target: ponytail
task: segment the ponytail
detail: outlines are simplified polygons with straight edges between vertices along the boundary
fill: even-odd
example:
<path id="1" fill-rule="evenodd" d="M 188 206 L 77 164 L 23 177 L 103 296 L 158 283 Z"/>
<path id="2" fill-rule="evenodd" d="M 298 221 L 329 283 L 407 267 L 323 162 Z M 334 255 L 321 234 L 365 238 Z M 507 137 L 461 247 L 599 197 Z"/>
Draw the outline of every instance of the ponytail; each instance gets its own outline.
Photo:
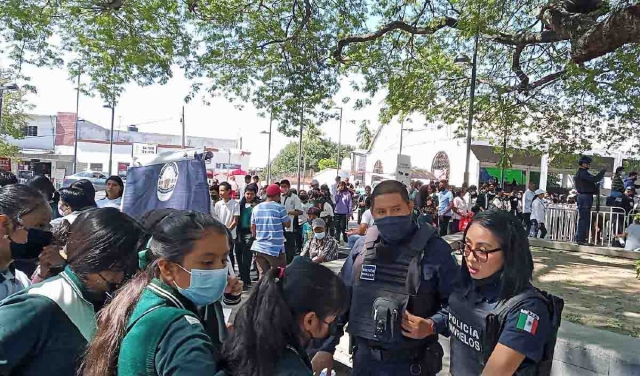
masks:
<path id="1" fill-rule="evenodd" d="M 88 348 L 80 369 L 79 375 L 86 376 L 116 376 L 119 351 L 121 343 L 125 335 L 130 316 L 150 280 L 150 275 L 141 270 L 121 289 L 117 293 L 114 300 L 99 312 L 97 320 L 98 330 L 94 339 Z"/>
<path id="2" fill-rule="evenodd" d="M 348 309 L 348 293 L 342 281 L 328 268 L 298 256 L 286 269 L 275 268 L 266 273 L 237 314 L 234 325 L 234 330 L 223 346 L 224 367 L 234 376 L 271 376 L 288 345 L 299 347 L 302 335 L 299 320 L 302 315 L 313 311 L 321 320 L 328 316 L 343 314 Z"/>
<path id="3" fill-rule="evenodd" d="M 212 230 L 221 234 L 227 234 L 227 228 L 208 214 L 189 211 L 171 210 L 157 210 L 147 214 L 144 218 L 144 226 L 153 237 L 145 239 L 147 246 L 139 255 L 139 263 L 145 269 L 140 271 L 123 287 L 118 291 L 114 299 L 104 308 L 100 312 L 97 319 L 98 329 L 96 335 L 88 348 L 79 373 L 84 376 L 116 376 L 118 359 L 121 343 L 126 334 L 129 319 L 143 292 L 152 279 L 161 277 L 157 261 L 163 259 L 178 263 L 182 262 L 185 255 L 191 252 L 196 241 L 202 238 L 207 230 Z M 102 210 L 117 210 L 115 209 L 98 209 Z"/>

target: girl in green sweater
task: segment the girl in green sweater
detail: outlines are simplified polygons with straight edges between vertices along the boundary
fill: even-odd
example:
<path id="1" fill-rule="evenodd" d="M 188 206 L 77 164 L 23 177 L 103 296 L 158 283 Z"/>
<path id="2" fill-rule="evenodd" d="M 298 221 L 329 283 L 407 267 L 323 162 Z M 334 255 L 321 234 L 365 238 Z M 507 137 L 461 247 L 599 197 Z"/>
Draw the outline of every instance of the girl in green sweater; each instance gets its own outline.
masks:
<path id="1" fill-rule="evenodd" d="M 230 249 L 228 232 L 225 226 L 207 214 L 188 211 L 167 211 L 167 215 L 156 223 L 147 248 L 140 253 L 141 265 L 144 269 L 122 288 L 111 303 L 99 314 L 97 335 L 88 350 L 82 369 L 84 376 L 170 375 L 174 376 L 191 375 L 213 375 L 217 369 L 212 342 L 205 329 L 198 307 L 207 306 L 221 299 L 226 288 L 228 275 L 227 256 Z M 241 284 L 233 287 L 241 289 Z"/>

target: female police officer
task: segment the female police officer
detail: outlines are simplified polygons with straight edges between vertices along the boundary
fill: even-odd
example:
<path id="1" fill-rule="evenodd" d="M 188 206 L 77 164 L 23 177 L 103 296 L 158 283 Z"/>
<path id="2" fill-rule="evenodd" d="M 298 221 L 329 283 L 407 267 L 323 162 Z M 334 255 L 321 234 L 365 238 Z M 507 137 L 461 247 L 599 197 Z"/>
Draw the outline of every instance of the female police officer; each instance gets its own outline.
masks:
<path id="1" fill-rule="evenodd" d="M 208 305 L 221 299 L 227 285 L 229 241 L 226 227 L 207 214 L 183 211 L 175 211 L 170 213 L 155 226 L 148 248 L 140 253 L 141 264 L 149 264 L 144 271 L 138 273 L 100 314 L 97 334 L 90 346 L 83 365 L 83 376 L 103 375 L 211 375 L 216 371 L 213 345 L 197 312 L 197 307 Z"/>
<path id="2" fill-rule="evenodd" d="M 467 229 L 461 249 L 463 256 L 459 283 L 449 299 L 449 327 L 451 334 L 450 371 L 453 376 L 476 375 L 508 375 L 535 370 L 542 358 L 547 339 L 552 332 L 549 308 L 545 298 L 531 285 L 533 262 L 525 230 L 519 220 L 508 212 L 491 210 L 478 214 Z"/>

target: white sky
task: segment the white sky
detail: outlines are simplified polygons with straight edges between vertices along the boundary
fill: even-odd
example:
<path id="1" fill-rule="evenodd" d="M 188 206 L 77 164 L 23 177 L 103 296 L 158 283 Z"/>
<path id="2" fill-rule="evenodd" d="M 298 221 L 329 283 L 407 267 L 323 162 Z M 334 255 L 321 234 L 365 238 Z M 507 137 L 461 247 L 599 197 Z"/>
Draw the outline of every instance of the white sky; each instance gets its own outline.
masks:
<path id="1" fill-rule="evenodd" d="M 157 85 L 142 87 L 133 84 L 125 86 L 125 90 L 116 107 L 115 127 L 125 129 L 127 125 L 137 124 L 140 132 L 150 132 L 172 134 L 181 134 L 180 120 L 181 106 L 185 105 L 185 119 L 187 135 L 208 137 L 231 138 L 243 137 L 243 149 L 251 152 L 250 167 L 263 167 L 267 164 L 268 136 L 259 133 L 263 130 L 268 130 L 270 119 L 258 117 L 256 109 L 248 103 L 242 111 L 236 109 L 232 103 L 221 97 L 210 99 L 211 106 L 204 105 L 198 98 L 186 106 L 183 101 L 190 89 L 190 84 L 180 71 L 175 71 L 174 78 L 165 85 Z M 56 69 L 29 67 L 23 67 L 23 73 L 32 78 L 31 83 L 36 86 L 38 93 L 27 98 L 35 107 L 33 114 L 53 115 L 59 112 L 76 112 L 76 99 L 75 82 L 70 81 L 66 69 Z M 349 104 L 344 106 L 342 137 L 343 144 L 356 145 L 356 136 L 358 125 L 363 118 L 371 121 L 370 128 L 374 133 L 377 128 L 380 98 L 376 97 L 372 106 L 360 111 L 354 111 Z M 104 101 L 98 96 L 92 98 L 81 95 L 79 111 L 79 117 L 100 125 L 106 128 L 110 128 L 111 114 L 110 109 L 103 108 Z M 277 124 L 273 123 L 272 158 L 290 141 L 295 141 L 276 132 Z M 322 129 L 326 135 L 337 143 L 339 124 L 337 119 L 324 124 Z M 339 104 L 344 96 L 356 97 L 347 84 L 334 99 Z M 356 120 L 356 124 L 351 124 L 349 120 Z M 139 123 L 154 122 L 147 124 Z"/>

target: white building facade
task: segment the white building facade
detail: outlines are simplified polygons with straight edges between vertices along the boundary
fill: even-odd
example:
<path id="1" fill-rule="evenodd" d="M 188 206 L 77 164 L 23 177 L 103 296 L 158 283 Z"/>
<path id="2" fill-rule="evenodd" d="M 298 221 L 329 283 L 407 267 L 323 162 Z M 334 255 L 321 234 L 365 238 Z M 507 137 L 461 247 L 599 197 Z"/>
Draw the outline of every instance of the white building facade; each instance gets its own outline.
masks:
<path id="1" fill-rule="evenodd" d="M 73 174 L 73 166 L 75 147 L 75 113 L 59 113 L 51 116 L 32 115 L 25 130 L 25 139 L 8 138 L 7 141 L 19 147 L 20 151 L 18 155 L 12 157 L 0 156 L 0 168 L 9 169 L 24 180 L 33 175 L 48 175 L 57 183 L 66 176 Z M 133 157 L 137 154 L 156 154 L 182 148 L 182 136 L 142 132 L 138 132 L 134 126 L 126 130 L 115 130 L 113 136 L 113 146 L 111 170 L 112 175 L 126 175 L 127 168 L 132 165 Z M 110 130 L 85 120 L 79 120 L 78 125 L 77 161 L 76 172 L 89 171 L 109 172 Z M 185 148 L 202 148 L 213 153 L 214 157 L 206 166 L 211 175 L 234 170 L 248 170 L 250 153 L 239 148 L 241 142 L 236 139 L 225 139 L 185 136 Z"/>

